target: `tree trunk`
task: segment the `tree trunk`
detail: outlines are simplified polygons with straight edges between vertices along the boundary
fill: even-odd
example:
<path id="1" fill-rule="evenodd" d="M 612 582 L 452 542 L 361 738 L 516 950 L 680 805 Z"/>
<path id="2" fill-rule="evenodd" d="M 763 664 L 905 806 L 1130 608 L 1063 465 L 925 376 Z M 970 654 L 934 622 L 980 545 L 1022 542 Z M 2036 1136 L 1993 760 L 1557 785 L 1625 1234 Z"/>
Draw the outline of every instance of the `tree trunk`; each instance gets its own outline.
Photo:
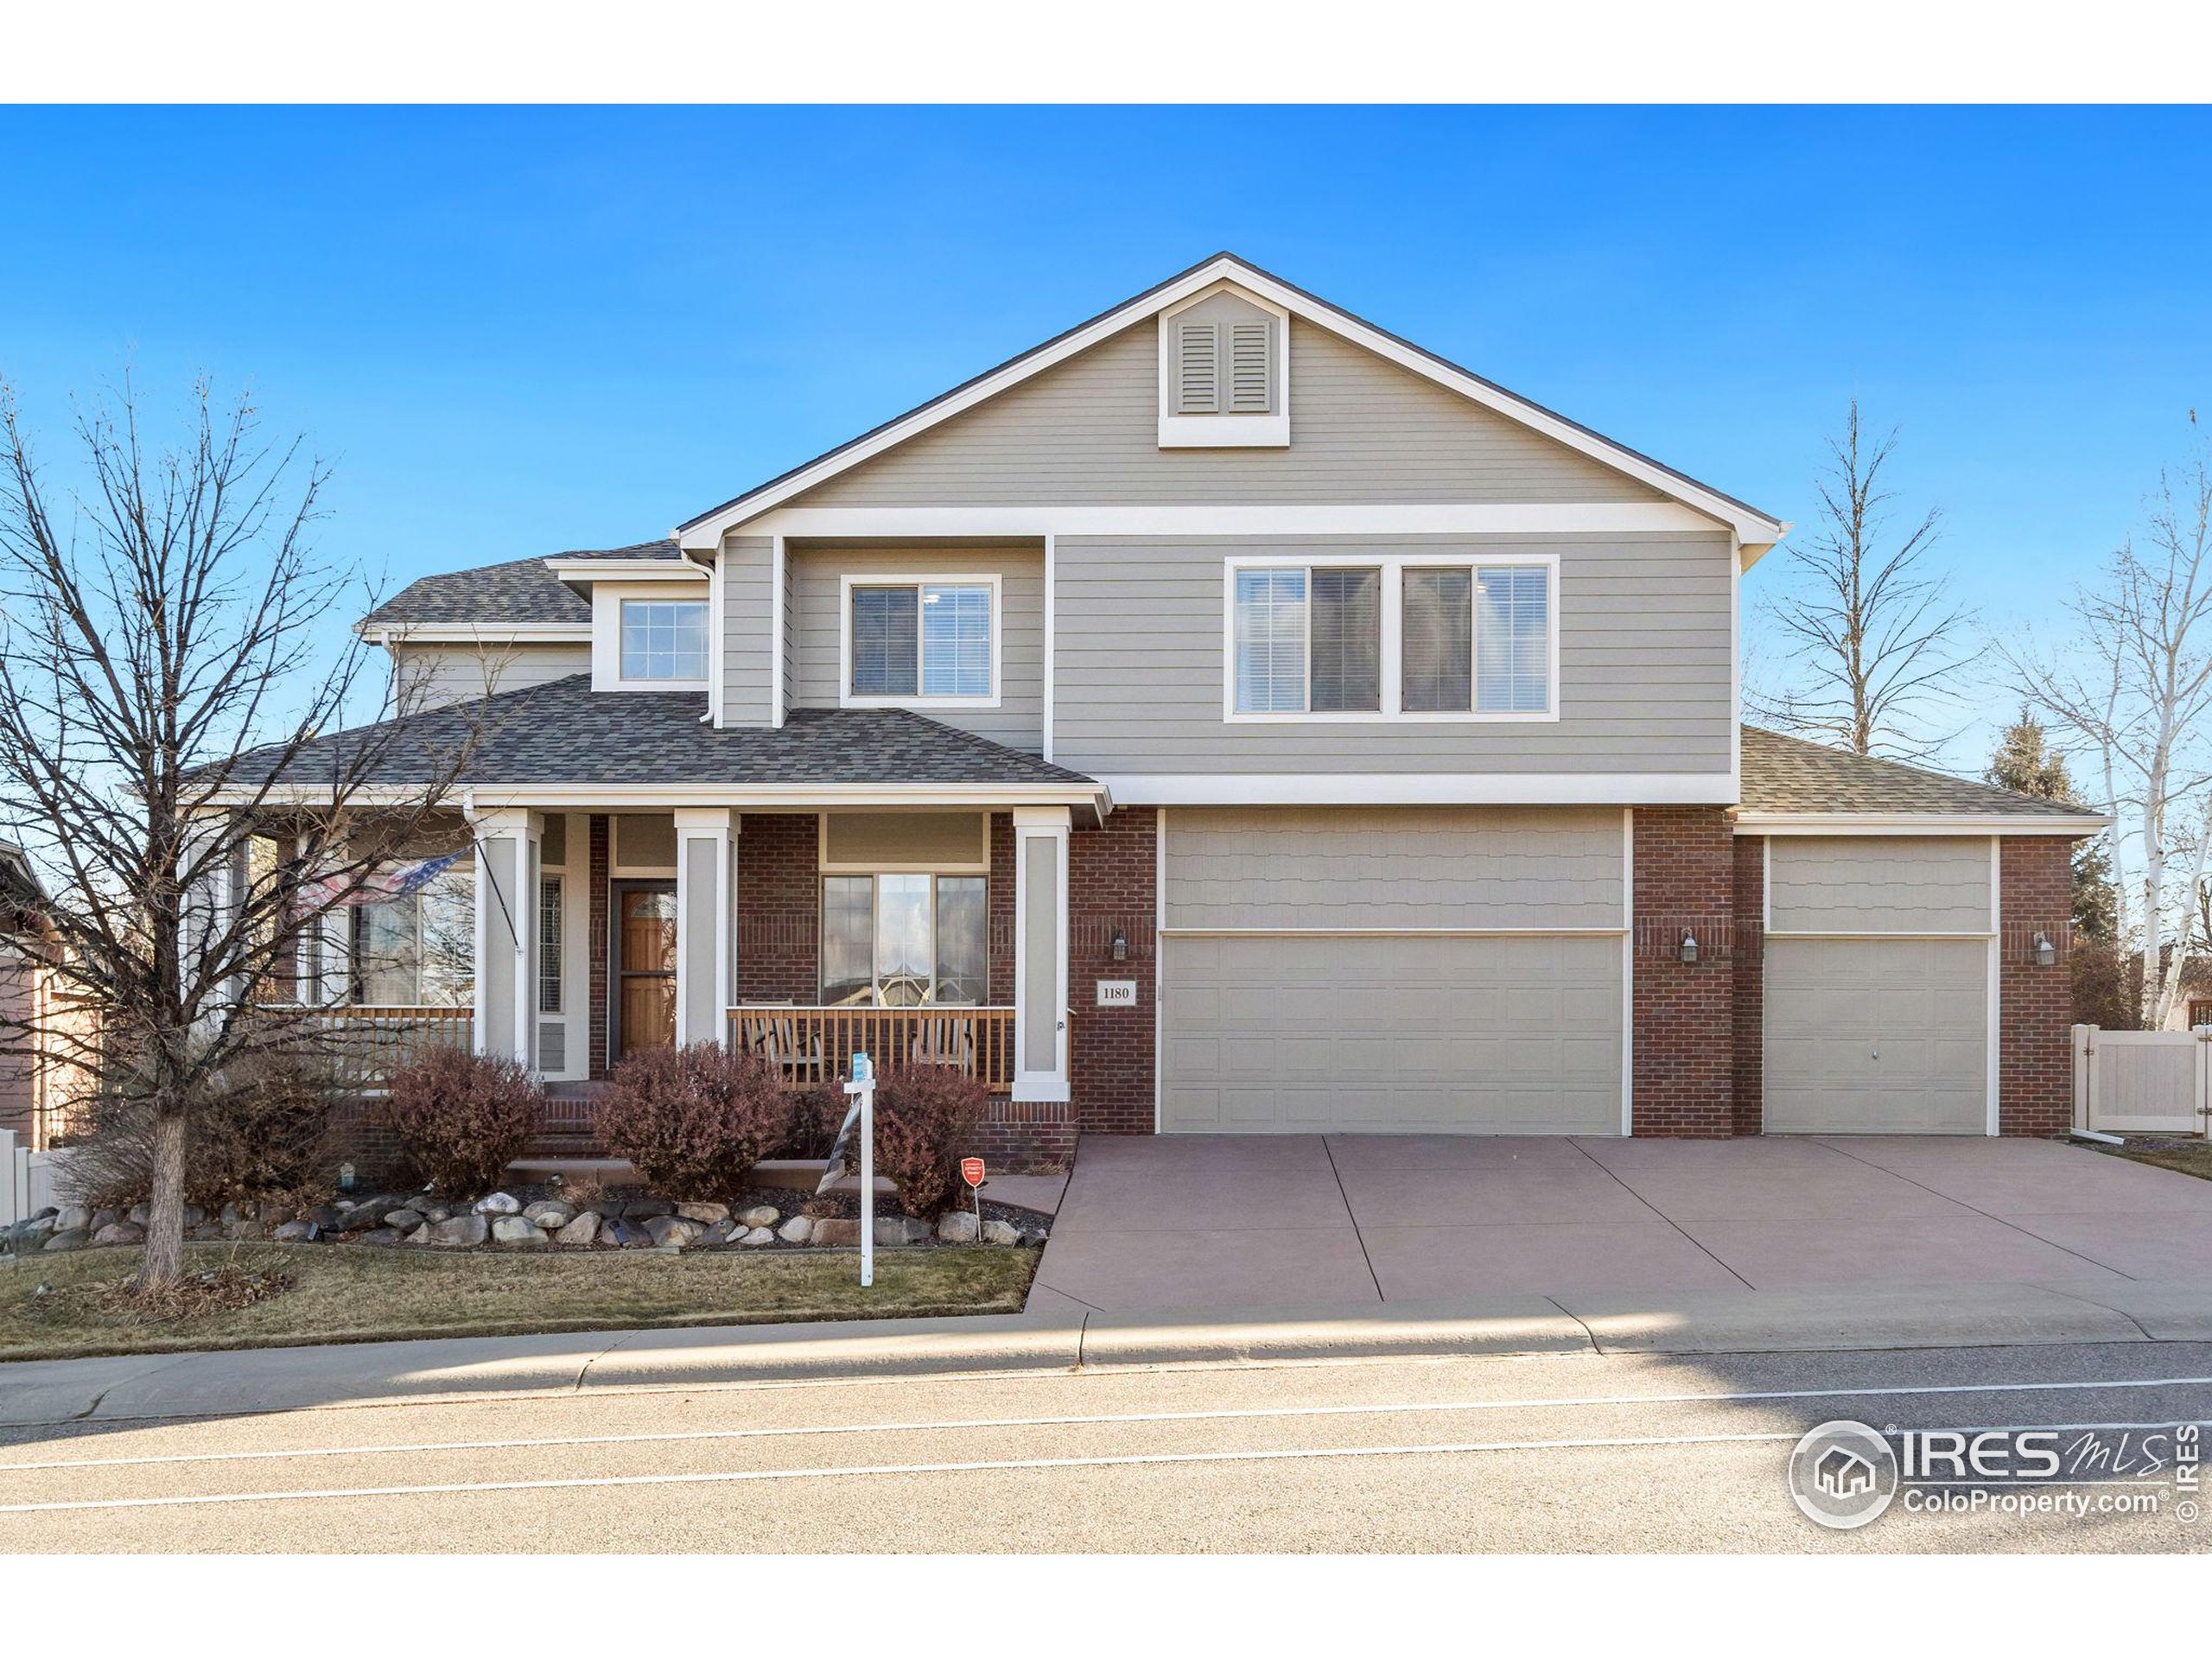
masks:
<path id="1" fill-rule="evenodd" d="M 157 1110 L 154 1123 L 152 1179 L 145 1236 L 143 1262 L 137 1287 L 143 1291 L 171 1284 L 182 1276 L 183 1213 L 185 1169 L 186 1119 L 180 1110 Z"/>

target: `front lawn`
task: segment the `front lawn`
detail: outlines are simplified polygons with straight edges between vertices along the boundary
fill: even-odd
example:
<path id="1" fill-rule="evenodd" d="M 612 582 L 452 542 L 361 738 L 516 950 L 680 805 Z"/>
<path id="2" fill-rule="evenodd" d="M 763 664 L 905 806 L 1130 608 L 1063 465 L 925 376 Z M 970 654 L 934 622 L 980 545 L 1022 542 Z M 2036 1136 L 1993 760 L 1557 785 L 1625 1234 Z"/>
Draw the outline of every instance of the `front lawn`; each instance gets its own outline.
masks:
<path id="1" fill-rule="evenodd" d="M 2212 1179 L 2212 1141 L 2178 1141 L 2138 1143 L 2133 1141 L 2120 1147 L 2105 1148 L 2113 1155 L 2207 1179 Z"/>
<path id="2" fill-rule="evenodd" d="M 158 1323 L 99 1305 L 100 1290 L 136 1273 L 138 1249 L 102 1249 L 0 1262 L 0 1361 L 377 1340 L 664 1326 L 1017 1313 L 1022 1308 L 1039 1251 L 1000 1246 L 879 1251 L 874 1287 L 861 1289 L 854 1253 L 715 1253 L 684 1255 L 631 1251 L 585 1254 L 452 1253 L 326 1245 L 200 1244 L 187 1247 L 188 1272 L 227 1268 L 293 1277 L 293 1287 L 247 1306 Z"/>

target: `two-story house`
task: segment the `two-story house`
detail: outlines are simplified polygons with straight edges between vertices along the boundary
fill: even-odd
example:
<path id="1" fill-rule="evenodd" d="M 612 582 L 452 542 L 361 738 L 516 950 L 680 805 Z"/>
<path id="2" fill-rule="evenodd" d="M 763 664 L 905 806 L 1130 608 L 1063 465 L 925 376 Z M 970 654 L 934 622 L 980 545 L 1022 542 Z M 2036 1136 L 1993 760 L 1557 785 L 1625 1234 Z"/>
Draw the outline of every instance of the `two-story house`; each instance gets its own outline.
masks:
<path id="1" fill-rule="evenodd" d="M 1740 727 L 1737 648 L 1744 577 L 1786 525 L 1224 253 L 646 543 L 460 570 L 417 581 L 360 625 L 389 650 L 423 753 L 484 718 L 448 877 L 362 918 L 309 982 L 375 1018 L 450 1002 L 444 1029 L 524 1060 L 578 1103 L 622 1056 L 646 1045 L 731 1041 L 772 1055 L 797 1083 L 838 1075 L 852 1052 L 968 1066 L 992 1087 L 998 1149 L 1063 1153 L 1078 1133 L 1385 1131 L 1715 1135 L 1782 1130 L 2054 1134 L 2068 1122 L 2068 846 L 2101 822 L 2075 810 Z M 433 935 L 473 938 L 458 969 Z"/>

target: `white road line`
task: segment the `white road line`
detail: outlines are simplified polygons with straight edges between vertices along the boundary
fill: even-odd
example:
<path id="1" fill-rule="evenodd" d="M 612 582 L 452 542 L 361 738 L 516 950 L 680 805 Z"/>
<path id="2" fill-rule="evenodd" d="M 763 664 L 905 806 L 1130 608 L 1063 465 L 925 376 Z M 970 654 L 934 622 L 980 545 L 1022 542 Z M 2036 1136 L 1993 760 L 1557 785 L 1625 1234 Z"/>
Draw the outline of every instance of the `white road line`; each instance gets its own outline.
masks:
<path id="1" fill-rule="evenodd" d="M 952 1473 L 1034 1471 L 1103 1467 L 1366 1459 L 1570 1449 L 1617 1449 L 1792 1442 L 1801 1437 L 1796 1432 L 1688 1436 L 1580 1438 L 1519 1441 L 1471 1441 L 1343 1447 L 1148 1453 L 670 1473 L 194 1495 L 174 1495 L 0 1505 L 1 1515 L 502 1492 Z M 2058 1432 L 2171 1429 L 2181 1424 L 2165 1421 L 2007 1425 Z M 1987 1426 L 1967 1425 L 1960 1432 L 1974 1433 Z"/>
<path id="2" fill-rule="evenodd" d="M 451 1442 L 400 1443 L 0 1463 L 0 1472 L 217 1463 L 276 1459 L 677 1443 L 849 1435 L 1326 1417 L 1769 1402 L 1822 1399 L 2056 1392 L 2212 1386 L 2212 1376 L 2137 1379 L 1871 1387 L 1847 1389 L 1362 1404 L 932 1421 L 529 1438 Z"/>

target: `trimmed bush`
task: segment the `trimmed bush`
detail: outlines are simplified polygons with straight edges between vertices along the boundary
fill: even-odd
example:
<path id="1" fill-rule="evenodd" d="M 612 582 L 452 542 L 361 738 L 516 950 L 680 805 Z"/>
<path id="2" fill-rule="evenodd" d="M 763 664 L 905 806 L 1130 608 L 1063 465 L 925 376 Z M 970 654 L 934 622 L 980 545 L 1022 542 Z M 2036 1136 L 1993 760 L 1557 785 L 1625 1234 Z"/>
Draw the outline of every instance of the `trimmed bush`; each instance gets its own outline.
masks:
<path id="1" fill-rule="evenodd" d="M 791 1108 L 776 1068 L 758 1056 L 736 1053 L 713 1043 L 642 1051 L 615 1067 L 597 1119 L 601 1141 L 611 1154 L 628 1160 L 653 1193 L 677 1201 L 724 1199 L 742 1187 L 753 1166 L 784 1145 L 791 1126 Z"/>
<path id="2" fill-rule="evenodd" d="M 440 1193 L 455 1197 L 480 1196 L 498 1186 L 509 1163 L 523 1154 L 542 1121 L 542 1091 L 525 1070 L 513 1059 L 441 1048 L 392 1074 L 385 1119 L 421 1175 L 435 1183 Z"/>
<path id="3" fill-rule="evenodd" d="M 233 1200 L 287 1195 L 331 1185 L 337 1158 L 333 1144 L 333 1113 L 324 1069 L 312 1057 L 270 1054 L 238 1061 L 227 1070 L 220 1091 L 193 1114 L 187 1123 L 185 1199 L 212 1210 Z M 71 1151 L 65 1176 L 73 1198 L 98 1207 L 125 1208 L 149 1198 L 153 1156 L 152 1113 L 145 1102 L 126 1092 L 110 1091 L 93 1098 L 87 1132 Z"/>
<path id="4" fill-rule="evenodd" d="M 953 1205 L 960 1192 L 957 1160 L 974 1149 L 974 1138 L 985 1114 L 988 1093 L 980 1080 L 950 1066 L 917 1065 L 887 1073 L 879 1080 L 874 1103 L 874 1171 L 894 1183 L 902 1206 L 909 1216 L 932 1222 Z"/>

